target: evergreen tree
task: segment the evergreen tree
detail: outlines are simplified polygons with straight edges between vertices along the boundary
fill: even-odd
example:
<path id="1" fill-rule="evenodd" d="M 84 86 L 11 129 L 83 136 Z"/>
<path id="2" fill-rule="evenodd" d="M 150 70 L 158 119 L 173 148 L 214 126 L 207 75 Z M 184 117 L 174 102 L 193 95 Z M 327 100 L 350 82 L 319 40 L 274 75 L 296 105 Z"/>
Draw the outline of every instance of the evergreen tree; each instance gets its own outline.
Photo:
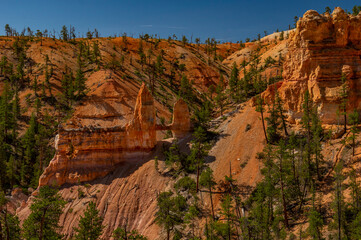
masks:
<path id="1" fill-rule="evenodd" d="M 266 141 L 267 145 L 268 143 L 268 139 L 266 130 L 264 120 L 264 116 L 263 114 L 265 110 L 264 109 L 264 101 L 263 99 L 260 95 L 256 97 L 256 111 L 261 113 L 261 115 L 262 125 Z"/>
<path id="2" fill-rule="evenodd" d="M 7 37 L 11 36 L 12 34 L 12 30 L 9 25 L 10 24 L 6 24 L 5 27 L 5 32 Z"/>
<path id="3" fill-rule="evenodd" d="M 61 36 L 62 40 L 67 41 L 68 41 L 68 36 L 69 36 L 67 27 L 64 25 L 63 26 L 61 32 Z"/>
<path id="4" fill-rule="evenodd" d="M 229 195 L 227 194 L 221 203 L 221 213 L 224 217 L 226 221 L 226 233 L 227 231 L 226 239 L 231 240 L 233 235 L 233 229 L 232 224 L 234 216 L 233 211 L 233 207 L 232 203 L 233 203 L 231 195 Z"/>
<path id="5" fill-rule="evenodd" d="M 140 234 L 139 234 L 137 230 L 127 231 L 126 229 L 118 227 L 118 228 L 114 230 L 113 235 L 114 240 L 146 240 L 148 239 L 144 236 Z"/>
<path id="6" fill-rule="evenodd" d="M 194 138 L 193 142 L 192 140 L 192 145 L 191 152 L 188 158 L 190 163 L 192 163 L 192 167 L 194 166 L 196 170 L 196 190 L 198 193 L 199 187 L 199 179 L 202 167 L 203 167 L 204 163 L 204 159 L 208 154 L 209 146 L 206 141 L 206 133 L 204 129 L 200 126 L 199 126 L 193 134 Z"/>
<path id="7" fill-rule="evenodd" d="M 188 79 L 184 74 L 181 79 L 180 87 L 179 92 L 179 96 L 181 96 L 186 101 L 191 103 L 194 99 L 193 93 L 193 89 L 191 84 Z"/>
<path id="8" fill-rule="evenodd" d="M 7 200 L 4 193 L 0 187 L 0 239 L 13 240 L 20 240 L 20 225 L 19 227 L 20 222 L 17 216 L 15 216 L 9 213 L 6 206 Z"/>
<path id="9" fill-rule="evenodd" d="M 13 154 L 11 154 L 9 160 L 6 165 L 6 176 L 9 182 L 10 188 L 12 188 L 16 179 L 16 173 L 17 175 L 16 168 L 16 164 L 14 155 Z"/>
<path id="10" fill-rule="evenodd" d="M 361 6 L 359 6 L 355 5 L 352 9 L 352 15 L 357 16 L 361 10 Z"/>
<path id="11" fill-rule="evenodd" d="M 98 240 L 101 235 L 103 231 L 102 221 L 103 221 L 102 217 L 99 216 L 99 212 L 96 208 L 96 204 L 94 202 L 90 202 L 87 207 L 85 211 L 83 216 L 80 218 L 78 228 L 74 229 L 76 233 L 75 239 L 78 240 Z"/>
<path id="12" fill-rule="evenodd" d="M 285 111 L 283 107 L 283 103 L 279 95 L 278 91 L 277 90 L 275 100 L 276 108 L 281 119 L 282 125 L 282 126 L 284 130 L 285 135 L 288 136 L 287 126 L 286 121 Z"/>
<path id="13" fill-rule="evenodd" d="M 93 44 L 93 56 L 94 62 L 98 65 L 98 69 L 100 67 L 101 55 L 101 53 L 99 49 L 99 45 L 97 41 L 94 41 Z"/>
<path id="14" fill-rule="evenodd" d="M 213 176 L 213 172 L 211 168 L 207 168 L 206 170 L 201 173 L 200 180 L 200 185 L 207 188 L 209 192 L 210 197 L 211 209 L 213 220 L 215 220 L 214 208 L 213 203 L 212 194 L 212 190 L 216 184 L 215 180 Z"/>
<path id="15" fill-rule="evenodd" d="M 24 186 L 25 186 L 29 183 L 30 183 L 31 178 L 33 175 L 33 167 L 36 162 L 36 135 L 38 131 L 38 125 L 36 117 L 34 113 L 33 113 L 30 120 L 29 127 L 26 132 L 23 138 L 24 158 L 24 162 L 22 163 L 21 176 L 21 181 Z"/>
<path id="16" fill-rule="evenodd" d="M 48 68 L 48 66 L 46 66 L 45 69 L 45 83 L 48 89 L 50 95 L 52 95 L 50 80 L 51 76 L 51 73 L 49 73 Z M 42 96 L 43 94 L 43 97 L 46 97 L 45 90 L 45 86 L 44 89 Z"/>
<path id="17" fill-rule="evenodd" d="M 361 239 L 361 210 L 356 216 L 356 217 L 350 225 L 351 233 L 351 239 Z"/>
<path id="18" fill-rule="evenodd" d="M 355 156 L 356 138 L 359 133 L 358 125 L 359 123 L 359 115 L 355 108 L 355 110 L 351 113 L 349 115 L 349 122 L 351 125 L 351 130 L 350 128 L 351 135 L 347 138 L 348 142 L 351 142 L 352 149 L 352 153 L 354 157 Z"/>
<path id="19" fill-rule="evenodd" d="M 86 79 L 82 70 L 82 65 L 83 65 L 80 54 L 79 56 L 78 54 L 78 68 L 76 73 L 75 82 L 74 92 L 76 92 L 76 99 L 79 100 L 83 98 L 86 94 L 87 87 L 86 86 Z"/>
<path id="20" fill-rule="evenodd" d="M 42 41 L 43 33 L 39 30 L 37 30 L 36 35 L 37 38 L 40 38 L 41 45 L 40 43 L 41 47 L 42 45 Z"/>
<path id="21" fill-rule="evenodd" d="M 65 202 L 60 196 L 57 192 L 57 190 L 52 188 L 48 186 L 44 186 L 39 189 L 39 193 L 35 197 L 33 202 L 30 207 L 31 212 L 28 218 L 24 221 L 23 228 L 23 237 L 28 240 L 39 239 L 39 240 L 46 239 L 62 239 L 62 235 L 58 233 L 59 229 L 58 221 L 63 209 Z"/>
<path id="22" fill-rule="evenodd" d="M 303 128 L 306 132 L 306 138 L 305 151 L 304 151 L 306 158 L 306 163 L 305 161 L 306 169 L 304 188 L 304 192 L 305 194 L 306 188 L 310 184 L 312 177 L 313 173 L 312 168 L 313 170 L 313 166 L 311 160 L 312 151 L 311 146 L 312 145 L 311 140 L 312 134 L 311 129 L 313 105 L 313 103 L 310 99 L 309 91 L 307 90 L 306 90 L 302 107 L 303 109 L 303 115 L 301 119 L 302 126 Z M 301 208 L 302 206 L 302 201 L 301 203 Z M 304 193 L 303 196 L 305 195 Z"/>
<path id="23" fill-rule="evenodd" d="M 351 211 L 355 216 L 361 209 L 361 190 L 359 181 L 357 179 L 357 175 L 355 169 L 352 169 L 352 170 L 349 175 L 350 179 L 350 187 L 351 193 L 350 191 L 351 199 Z"/>
<path id="24" fill-rule="evenodd" d="M 339 163 L 336 165 L 335 170 L 335 174 L 334 178 L 335 182 L 334 196 L 333 197 L 332 208 L 334 213 L 333 216 L 333 221 L 330 225 L 330 228 L 336 230 L 336 236 L 338 240 L 344 239 L 344 238 L 346 234 L 346 218 L 345 213 L 346 207 L 343 194 L 344 190 L 343 181 L 344 181 L 344 177 L 342 172 L 343 168 L 343 160 L 341 159 Z"/>
<path id="25" fill-rule="evenodd" d="M 229 80 L 229 85 L 232 99 L 235 100 L 237 99 L 237 97 L 236 95 L 238 91 L 237 92 L 238 83 L 238 79 L 239 71 L 236 65 L 236 63 L 234 63 L 232 69 L 231 74 Z"/>
<path id="26" fill-rule="evenodd" d="M 178 145 L 176 141 L 174 141 L 171 146 L 170 146 L 168 151 L 165 152 L 166 157 L 165 162 L 167 166 L 171 166 L 173 168 L 175 164 L 177 168 L 178 166 L 183 169 L 188 169 L 188 165 L 187 158 L 180 150 Z"/>
<path id="27" fill-rule="evenodd" d="M 268 107 L 268 111 L 269 115 L 270 116 L 266 117 L 267 124 L 267 128 L 266 130 L 267 134 L 267 138 L 270 143 L 275 143 L 279 140 L 280 136 L 279 134 L 280 124 L 279 118 L 280 118 L 278 109 L 277 109 L 275 104 L 272 104 L 272 105 Z"/>
<path id="28" fill-rule="evenodd" d="M 70 72 L 69 68 L 66 67 L 66 71 L 62 78 L 61 83 L 62 89 L 63 87 L 63 93 L 62 91 L 61 97 L 64 103 L 67 107 L 70 107 L 75 97 L 75 86 L 74 81 L 75 83 L 74 77 L 72 72 Z"/>
<path id="29" fill-rule="evenodd" d="M 325 9 L 325 13 L 327 13 L 331 14 L 331 8 L 328 6 L 326 6 Z"/>
<path id="30" fill-rule="evenodd" d="M 341 98 L 341 102 L 339 106 L 340 110 L 340 114 L 344 116 L 344 133 L 346 133 L 347 129 L 347 105 L 349 92 L 349 88 L 347 80 L 345 75 L 343 74 L 342 73 L 341 80 L 341 84 L 342 82 L 341 88 L 339 94 Z"/>
<path id="31" fill-rule="evenodd" d="M 223 111 L 226 103 L 227 97 L 223 90 L 224 90 L 224 87 L 223 76 L 221 73 L 220 77 L 220 81 L 216 88 L 216 95 L 217 93 L 215 100 L 217 106 L 219 107 L 220 111 L 220 115 L 223 115 Z"/>
<path id="32" fill-rule="evenodd" d="M 310 211 L 308 213 L 308 219 L 309 225 L 307 230 L 308 234 L 312 239 L 321 240 L 323 239 L 322 232 L 323 225 L 324 225 L 322 216 L 315 205 L 316 198 L 316 194 L 314 188 L 313 190 L 312 203 L 312 207 Z"/>
<path id="33" fill-rule="evenodd" d="M 316 170 L 318 178 L 318 180 L 322 180 L 321 179 L 320 167 L 323 162 L 322 147 L 321 141 L 323 133 L 322 123 L 321 122 L 316 107 L 313 107 L 312 111 L 311 120 L 311 125 L 312 139 L 311 150 L 314 156 L 316 166 Z"/>
<path id="34" fill-rule="evenodd" d="M 158 195 L 157 202 L 158 210 L 156 214 L 156 221 L 159 225 L 163 226 L 166 231 L 167 235 L 167 240 L 169 240 L 171 231 L 174 230 L 174 227 L 182 223 L 182 219 L 180 215 L 179 208 L 176 206 L 180 204 L 176 201 L 181 199 L 176 197 L 172 197 L 173 193 L 171 192 L 163 192 Z"/>

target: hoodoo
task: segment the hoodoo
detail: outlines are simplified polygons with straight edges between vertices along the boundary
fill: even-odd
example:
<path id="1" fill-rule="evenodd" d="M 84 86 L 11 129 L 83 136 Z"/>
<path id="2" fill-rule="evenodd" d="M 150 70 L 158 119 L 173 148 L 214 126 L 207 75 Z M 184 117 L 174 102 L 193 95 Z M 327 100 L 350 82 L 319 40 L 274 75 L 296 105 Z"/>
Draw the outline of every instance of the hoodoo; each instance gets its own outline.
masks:
<path id="1" fill-rule="evenodd" d="M 50 185 L 54 184 L 58 185 L 62 185 L 66 183 L 74 183 L 94 180 L 94 179 L 105 176 L 114 169 L 114 167 L 128 158 L 151 151 L 155 146 L 157 142 L 156 135 L 156 130 L 171 129 L 175 137 L 180 138 L 185 136 L 190 130 L 190 118 L 187 104 L 182 100 L 178 100 L 175 105 L 172 125 L 166 126 L 156 126 L 156 112 L 154 104 L 154 99 L 143 82 L 138 95 L 135 107 L 133 119 L 124 126 L 116 126 L 107 128 L 103 128 L 90 126 L 82 126 L 75 129 L 74 118 L 66 125 L 60 128 L 55 142 L 56 154 L 42 175 L 39 180 L 39 186 Z"/>

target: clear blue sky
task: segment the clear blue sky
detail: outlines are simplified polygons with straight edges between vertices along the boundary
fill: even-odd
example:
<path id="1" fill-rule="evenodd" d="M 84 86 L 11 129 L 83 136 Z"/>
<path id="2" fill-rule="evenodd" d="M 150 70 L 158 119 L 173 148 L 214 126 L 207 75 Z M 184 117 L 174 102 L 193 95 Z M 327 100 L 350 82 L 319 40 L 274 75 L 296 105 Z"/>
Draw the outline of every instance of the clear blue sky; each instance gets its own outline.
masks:
<path id="1" fill-rule="evenodd" d="M 193 35 L 193 40 L 199 36 L 202 42 L 208 37 L 213 37 L 221 41 L 231 41 L 235 42 L 249 37 L 253 40 L 259 32 L 263 35 L 266 30 L 269 34 L 277 29 L 286 30 L 289 24 L 293 25 L 293 16 L 302 16 L 306 10 L 313 9 L 322 13 L 327 5 L 332 8 L 339 6 L 350 11 L 357 1 L 343 0 L 332 0 L 328 1 L 322 0 L 272 0 L 185 0 L 179 1 L 165 0 L 36 0 L 0 0 L 1 6 L 0 22 L 4 25 L 0 27 L 0 34 L 4 35 L 4 26 L 7 22 L 19 32 L 25 27 L 29 26 L 33 30 L 42 30 L 46 29 L 60 31 L 62 25 L 73 25 L 78 33 L 84 34 L 87 30 L 97 28 L 102 37 L 126 32 L 130 35 L 137 37 L 142 33 L 157 34 L 164 38 L 174 34 L 178 36 L 185 35 L 189 37 Z"/>

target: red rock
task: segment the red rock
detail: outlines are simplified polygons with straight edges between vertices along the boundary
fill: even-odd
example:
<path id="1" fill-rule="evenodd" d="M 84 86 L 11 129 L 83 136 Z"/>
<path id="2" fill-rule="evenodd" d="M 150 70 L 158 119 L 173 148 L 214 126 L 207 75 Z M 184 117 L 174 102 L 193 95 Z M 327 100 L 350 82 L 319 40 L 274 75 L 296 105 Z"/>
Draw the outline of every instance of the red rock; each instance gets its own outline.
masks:
<path id="1" fill-rule="evenodd" d="M 55 184 L 60 185 L 67 183 L 73 183 L 89 181 L 106 175 L 115 169 L 115 166 L 123 162 L 130 157 L 134 157 L 148 153 L 154 148 L 157 142 L 156 135 L 156 130 L 162 128 L 156 127 L 156 120 L 154 100 L 144 83 L 139 92 L 136 102 L 133 118 L 129 123 L 124 126 L 118 126 L 106 128 L 79 125 L 76 117 L 72 118 L 65 127 L 59 129 L 59 133 L 55 141 L 56 154 L 42 175 L 39 180 L 39 186 Z M 176 137 L 183 137 L 190 129 L 190 122 L 189 113 L 187 105 L 183 100 L 179 100 L 175 105 L 173 124 L 165 128 L 172 129 Z"/>
<path id="2" fill-rule="evenodd" d="M 336 114 L 340 101 L 341 76 L 343 72 L 347 77 L 350 88 L 350 97 L 348 107 L 349 110 L 355 109 L 360 109 L 360 100 L 361 98 L 357 97 L 360 91 L 361 81 L 361 71 L 357 69 L 361 66 L 360 52 L 361 46 L 361 15 L 353 16 L 347 15 L 341 8 L 336 8 L 331 15 L 322 15 L 313 10 L 308 10 L 298 22 L 296 31 L 290 33 L 290 37 L 288 45 L 288 53 L 283 68 L 283 76 L 284 80 L 282 84 L 279 88 L 280 95 L 284 101 L 285 107 L 293 118 L 300 118 L 302 115 L 302 110 L 303 96 L 306 90 L 309 90 L 312 100 L 316 103 L 321 119 L 325 123 L 342 123 L 342 119 L 338 118 Z M 266 98 L 273 94 L 268 91 L 263 95 Z"/>
<path id="3" fill-rule="evenodd" d="M 178 138 L 182 138 L 183 137 L 188 133 L 189 133 L 191 126 L 190 119 L 190 115 L 189 111 L 188 106 L 184 100 L 180 99 L 175 103 L 173 113 L 173 121 L 171 126 L 172 132 L 174 137 Z"/>

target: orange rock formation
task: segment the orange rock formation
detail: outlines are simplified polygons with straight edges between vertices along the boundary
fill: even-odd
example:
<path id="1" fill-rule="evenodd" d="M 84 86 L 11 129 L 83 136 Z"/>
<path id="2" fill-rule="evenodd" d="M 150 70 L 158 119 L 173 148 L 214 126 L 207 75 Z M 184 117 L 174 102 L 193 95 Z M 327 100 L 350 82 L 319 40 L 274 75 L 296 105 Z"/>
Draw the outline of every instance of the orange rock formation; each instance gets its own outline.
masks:
<path id="1" fill-rule="evenodd" d="M 79 125 L 81 126 L 76 128 L 75 117 L 63 128 L 60 128 L 55 142 L 56 148 L 56 154 L 40 178 L 39 182 L 39 186 L 47 185 L 51 184 L 62 185 L 66 183 L 75 183 L 79 182 L 90 181 L 103 176 L 114 170 L 114 167 L 126 159 L 135 157 L 151 151 L 155 146 L 157 142 L 156 135 L 156 130 L 164 130 L 169 129 L 173 131 L 175 137 L 179 138 L 184 136 L 190 131 L 190 120 L 189 111 L 186 103 L 182 100 L 178 100 L 174 107 L 173 123 L 169 126 L 156 126 L 156 118 L 154 100 L 144 83 L 139 92 L 136 102 L 133 119 L 129 123 L 124 126 L 117 126 L 106 128 Z"/>
<path id="2" fill-rule="evenodd" d="M 302 114 L 303 93 L 308 89 L 313 100 L 317 105 L 321 118 L 324 123 L 331 123 L 342 122 L 336 115 L 340 100 L 341 76 L 344 73 L 350 87 L 350 99 L 348 109 L 356 108 L 361 110 L 359 93 L 361 81 L 361 72 L 359 68 L 361 64 L 361 13 L 357 16 L 352 16 L 347 14 L 340 8 L 336 8 L 332 14 L 327 14 L 322 15 L 313 10 L 307 11 L 302 18 L 298 21 L 296 30 L 290 34 L 288 54 L 283 67 L 283 74 L 284 82 L 280 87 L 279 92 L 285 103 L 285 108 L 289 110 L 289 114 L 295 118 L 299 118 Z"/>

